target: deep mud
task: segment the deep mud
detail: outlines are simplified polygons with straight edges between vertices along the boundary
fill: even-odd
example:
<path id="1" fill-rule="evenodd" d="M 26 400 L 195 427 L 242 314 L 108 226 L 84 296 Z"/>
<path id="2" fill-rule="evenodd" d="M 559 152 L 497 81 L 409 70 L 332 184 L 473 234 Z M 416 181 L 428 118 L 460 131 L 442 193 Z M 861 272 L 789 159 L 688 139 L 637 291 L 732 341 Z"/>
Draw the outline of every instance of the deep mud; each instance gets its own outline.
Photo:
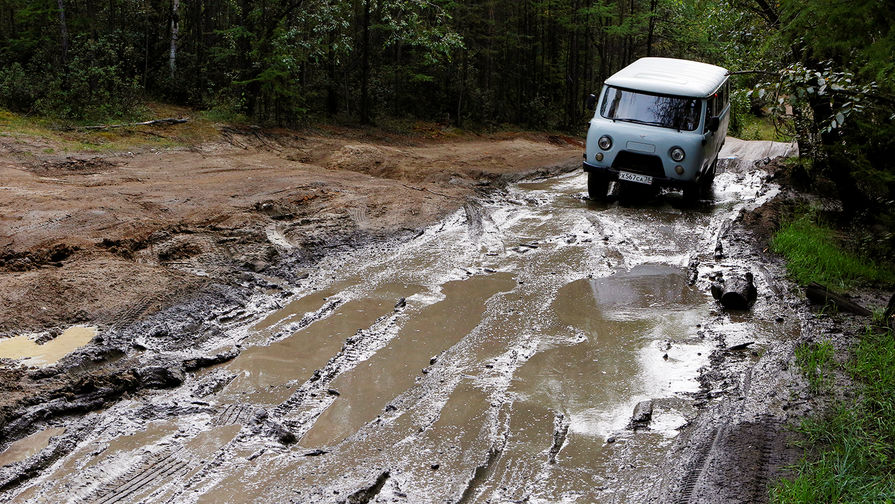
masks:
<path id="1" fill-rule="evenodd" d="M 784 279 L 782 265 L 759 247 L 744 216 L 779 194 L 764 160 L 788 153 L 784 145 L 729 143 L 711 202 L 688 207 L 676 193 L 645 196 L 621 190 L 618 200 L 599 205 L 584 199 L 585 177 L 580 173 L 500 187 L 507 170 L 478 171 L 496 145 L 478 145 L 464 172 L 425 171 L 407 175 L 404 157 L 430 167 L 436 156 L 401 145 L 342 146 L 324 163 L 302 138 L 266 146 L 296 160 L 321 162 L 324 184 L 297 186 L 284 197 L 272 195 L 283 174 L 272 176 L 262 192 L 234 196 L 243 215 L 198 225 L 153 230 L 140 239 L 117 235 L 74 243 L 72 256 L 124 261 L 164 272 L 181 289 L 174 303 L 155 296 L 110 313 L 94 342 L 52 367 L 23 369 L 10 364 L 3 371 L 11 384 L 0 432 L 4 447 L 27 436 L 0 469 L 1 499 L 23 502 L 758 502 L 791 457 L 785 424 L 811 407 L 797 372 L 787 368 L 795 343 L 818 324 Z M 710 276 L 753 272 L 760 298 L 749 312 L 725 313 L 709 296 Z M 351 200 L 362 191 L 366 205 L 345 207 L 350 175 L 327 178 L 336 166 L 374 175 L 373 189 L 352 188 Z M 228 132 L 233 144 L 251 150 L 270 138 Z M 25 266 L 7 270 L 40 275 L 47 266 Z M 214 247 L 226 247 L 228 261 L 215 262 Z M 24 246 L 4 264 L 22 264 Z M 543 155 L 565 149 L 552 140 Z M 391 203 L 370 204 L 388 190 Z M 525 147 L 513 139 L 504 154 Z"/>

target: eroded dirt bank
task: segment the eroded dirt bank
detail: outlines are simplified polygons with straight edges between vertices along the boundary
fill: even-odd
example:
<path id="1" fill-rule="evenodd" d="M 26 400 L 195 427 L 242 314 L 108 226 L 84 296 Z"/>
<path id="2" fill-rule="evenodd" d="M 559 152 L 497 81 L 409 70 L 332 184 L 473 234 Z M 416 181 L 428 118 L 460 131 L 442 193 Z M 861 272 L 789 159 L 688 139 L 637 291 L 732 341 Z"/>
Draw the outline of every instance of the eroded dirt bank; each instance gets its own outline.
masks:
<path id="1" fill-rule="evenodd" d="M 0 146 L 0 274 L 0 334 L 11 335 L 73 323 L 126 324 L 210 282 L 225 280 L 242 269 L 260 273 L 284 263 L 294 265 L 334 248 L 407 232 L 412 233 L 454 211 L 481 188 L 535 174 L 552 174 L 575 168 L 582 148 L 580 141 L 565 137 L 520 134 L 478 139 L 435 141 L 397 137 L 365 138 L 362 134 L 302 136 L 288 131 L 238 130 L 224 128 L 220 142 L 177 150 L 62 157 L 43 154 L 44 144 L 4 139 Z"/>

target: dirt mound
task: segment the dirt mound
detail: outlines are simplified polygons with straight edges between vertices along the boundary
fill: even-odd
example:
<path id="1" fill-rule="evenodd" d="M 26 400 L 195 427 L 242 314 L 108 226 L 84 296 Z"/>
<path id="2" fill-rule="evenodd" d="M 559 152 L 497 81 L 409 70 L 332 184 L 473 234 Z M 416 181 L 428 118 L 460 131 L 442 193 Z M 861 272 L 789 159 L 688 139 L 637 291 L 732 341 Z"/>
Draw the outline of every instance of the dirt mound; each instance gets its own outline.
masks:
<path id="1" fill-rule="evenodd" d="M 333 155 L 329 162 L 327 167 L 332 170 L 340 169 L 359 172 L 378 177 L 400 178 L 395 171 L 397 163 L 393 157 L 387 155 L 383 148 L 371 145 L 346 145 Z"/>
<path id="2" fill-rule="evenodd" d="M 366 130 L 342 135 L 334 132 L 306 136 L 295 131 L 221 127 L 218 142 L 168 151 L 137 149 L 123 154 L 55 156 L 27 141 L 13 143 L 15 148 L 0 153 L 0 207 L 10 210 L 0 215 L 0 297 L 0 332 L 16 333 L 41 330 L 78 320 L 102 326 L 141 316 L 180 294 L 210 281 L 233 283 L 249 264 L 253 273 L 273 266 L 284 257 L 313 257 L 339 246 L 422 227 L 460 207 L 475 190 L 474 181 L 487 182 L 505 174 L 522 174 L 546 166 L 575 166 L 580 147 L 530 134 L 487 139 L 476 137 L 446 142 L 371 136 Z"/>
<path id="3" fill-rule="evenodd" d="M 37 165 L 33 169 L 34 172 L 42 175 L 61 176 L 77 174 L 78 175 L 88 175 L 97 174 L 115 168 L 118 164 L 101 157 L 82 158 L 70 157 L 60 160 L 46 160 Z"/>
<path id="4" fill-rule="evenodd" d="M 19 252 L 11 250 L 7 250 L 0 252 L 0 271 L 11 272 L 22 272 L 32 270 L 46 265 L 61 266 L 60 262 L 65 260 L 78 250 L 78 247 L 69 245 L 62 243 L 58 243 L 48 247 Z"/>

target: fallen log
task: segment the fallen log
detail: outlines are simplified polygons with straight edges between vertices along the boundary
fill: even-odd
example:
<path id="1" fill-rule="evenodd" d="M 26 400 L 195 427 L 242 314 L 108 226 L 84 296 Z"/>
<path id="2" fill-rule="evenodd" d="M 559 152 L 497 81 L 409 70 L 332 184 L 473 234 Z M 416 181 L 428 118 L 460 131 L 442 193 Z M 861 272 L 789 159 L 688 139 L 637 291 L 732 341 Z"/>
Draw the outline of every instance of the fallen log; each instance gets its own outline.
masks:
<path id="1" fill-rule="evenodd" d="M 748 272 L 741 277 L 734 278 L 728 281 L 719 279 L 715 281 L 712 285 L 711 291 L 714 298 L 718 300 L 724 308 L 735 310 L 745 310 L 753 305 L 757 297 L 757 291 L 754 285 L 754 278 L 752 272 Z"/>
<path id="2" fill-rule="evenodd" d="M 164 119 L 159 119 L 141 122 L 104 125 L 86 126 L 79 128 L 85 130 L 104 130 L 116 128 L 140 126 L 171 125 L 180 124 L 188 122 L 189 118 L 162 118 Z"/>
<path id="3" fill-rule="evenodd" d="M 806 288 L 806 296 L 812 303 L 821 305 L 832 304 L 840 310 L 850 312 L 858 315 L 867 316 L 873 315 L 871 311 L 859 305 L 842 295 L 834 293 L 824 286 L 815 282 L 811 282 Z"/>

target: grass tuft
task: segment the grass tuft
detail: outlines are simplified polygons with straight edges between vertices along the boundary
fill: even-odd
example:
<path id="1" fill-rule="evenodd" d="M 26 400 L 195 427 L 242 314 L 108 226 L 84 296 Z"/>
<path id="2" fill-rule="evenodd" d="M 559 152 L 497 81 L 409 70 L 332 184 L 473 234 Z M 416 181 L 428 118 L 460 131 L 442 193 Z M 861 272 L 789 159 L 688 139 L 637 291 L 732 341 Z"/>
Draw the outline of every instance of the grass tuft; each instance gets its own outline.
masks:
<path id="1" fill-rule="evenodd" d="M 832 372 L 834 352 L 833 346 L 829 340 L 825 340 L 820 343 L 804 343 L 799 345 L 795 350 L 796 362 L 803 374 L 808 380 L 812 392 L 819 393 L 828 389 L 832 384 L 833 377 Z"/>

